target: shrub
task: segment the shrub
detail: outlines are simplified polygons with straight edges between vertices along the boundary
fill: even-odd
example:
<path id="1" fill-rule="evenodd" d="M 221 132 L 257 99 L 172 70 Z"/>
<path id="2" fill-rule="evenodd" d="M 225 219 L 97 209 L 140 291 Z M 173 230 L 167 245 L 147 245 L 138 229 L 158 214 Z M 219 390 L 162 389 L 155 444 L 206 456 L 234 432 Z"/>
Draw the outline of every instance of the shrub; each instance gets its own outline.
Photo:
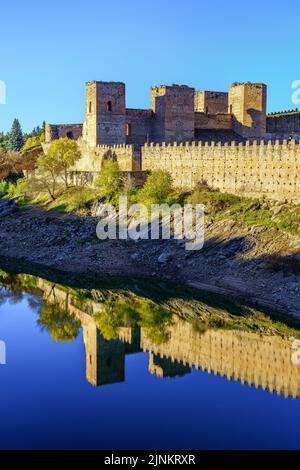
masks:
<path id="1" fill-rule="evenodd" d="M 120 171 L 119 166 L 117 162 L 109 159 L 104 161 L 100 174 L 96 180 L 95 185 L 99 190 L 99 196 L 105 199 L 106 202 L 116 203 L 119 196 L 123 188 L 123 182 Z"/>
<path id="2" fill-rule="evenodd" d="M 139 192 L 137 196 L 139 201 L 143 203 L 148 206 L 150 206 L 153 204 L 161 204 L 170 202 L 173 192 L 172 179 L 171 175 L 167 171 L 161 170 L 154 170 L 150 176 L 148 177 L 146 182 L 142 189 Z"/>
<path id="3" fill-rule="evenodd" d="M 8 183 L 4 180 L 2 181 L 0 181 L 0 198 L 1 198 L 7 195 L 8 189 Z"/>
<path id="4" fill-rule="evenodd" d="M 27 178 L 22 178 L 18 180 L 16 184 L 11 183 L 8 185 L 7 196 L 10 198 L 18 198 L 19 202 L 19 203 L 23 204 L 25 203 L 27 199 L 28 187 L 28 182 Z"/>
<path id="5" fill-rule="evenodd" d="M 65 191 L 60 195 L 49 205 L 49 209 L 55 209 L 59 211 L 68 213 L 71 212 L 84 210 L 88 208 L 98 197 L 98 191 L 94 189 L 90 188 L 79 187 L 75 187 L 69 189 Z"/>

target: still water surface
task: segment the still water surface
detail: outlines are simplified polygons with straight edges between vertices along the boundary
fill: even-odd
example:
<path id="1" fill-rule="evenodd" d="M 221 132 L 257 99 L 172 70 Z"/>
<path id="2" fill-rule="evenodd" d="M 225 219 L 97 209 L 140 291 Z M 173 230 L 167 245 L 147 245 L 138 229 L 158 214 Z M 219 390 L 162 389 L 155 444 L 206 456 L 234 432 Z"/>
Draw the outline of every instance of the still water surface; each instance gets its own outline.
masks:
<path id="1" fill-rule="evenodd" d="M 116 289 L 75 289 L 27 275 L 10 275 L 0 271 L 0 339 L 6 343 L 7 365 L 0 365 L 0 449 L 245 449 L 268 448 L 277 449 L 300 448 L 299 424 L 300 416 L 300 365 L 294 364 L 292 347 L 297 331 L 254 310 L 230 305 L 228 309 L 206 295 L 206 302 L 186 296 L 182 299 L 169 294 L 159 301 L 137 289 L 133 292 Z"/>

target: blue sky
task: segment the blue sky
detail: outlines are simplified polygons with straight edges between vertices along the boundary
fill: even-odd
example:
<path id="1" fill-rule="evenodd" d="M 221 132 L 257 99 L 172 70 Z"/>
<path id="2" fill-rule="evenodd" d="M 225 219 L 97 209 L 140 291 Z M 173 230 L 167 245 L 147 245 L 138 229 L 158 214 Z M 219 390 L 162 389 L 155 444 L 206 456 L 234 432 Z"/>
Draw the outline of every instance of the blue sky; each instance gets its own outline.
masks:
<path id="1" fill-rule="evenodd" d="M 14 117 L 18 117 L 26 132 L 44 120 L 54 123 L 82 122 L 84 110 L 84 82 L 91 80 L 113 80 L 127 82 L 127 107 L 150 107 L 150 85 L 179 83 L 210 90 L 226 90 L 233 81 L 252 81 L 265 82 L 268 86 L 268 107 L 269 111 L 295 108 L 291 101 L 291 82 L 300 78 L 299 57 L 298 51 L 300 7 L 300 0 L 272 0 L 244 2 L 234 0 L 184 0 L 84 0 L 25 0 L 0 0 L 0 80 L 5 81 L 7 89 L 7 105 L 0 105 L 0 131 L 9 129 Z"/>

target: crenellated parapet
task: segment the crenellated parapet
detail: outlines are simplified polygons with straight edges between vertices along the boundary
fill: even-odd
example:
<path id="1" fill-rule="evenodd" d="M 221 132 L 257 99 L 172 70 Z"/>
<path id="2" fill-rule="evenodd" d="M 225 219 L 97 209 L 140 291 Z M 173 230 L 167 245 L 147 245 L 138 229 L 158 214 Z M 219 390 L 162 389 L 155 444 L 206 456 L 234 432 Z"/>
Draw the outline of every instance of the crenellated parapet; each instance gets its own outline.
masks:
<path id="1" fill-rule="evenodd" d="M 156 169 L 162 169 L 167 171 L 171 174 L 175 186 L 184 189 L 191 189 L 204 180 L 211 188 L 234 194 L 258 198 L 265 196 L 270 199 L 300 203 L 300 142 L 295 140 L 258 141 L 254 140 L 239 143 L 235 142 L 226 143 L 206 142 L 164 143 L 158 144 L 152 143 L 142 146 L 142 169 L 149 171 Z"/>

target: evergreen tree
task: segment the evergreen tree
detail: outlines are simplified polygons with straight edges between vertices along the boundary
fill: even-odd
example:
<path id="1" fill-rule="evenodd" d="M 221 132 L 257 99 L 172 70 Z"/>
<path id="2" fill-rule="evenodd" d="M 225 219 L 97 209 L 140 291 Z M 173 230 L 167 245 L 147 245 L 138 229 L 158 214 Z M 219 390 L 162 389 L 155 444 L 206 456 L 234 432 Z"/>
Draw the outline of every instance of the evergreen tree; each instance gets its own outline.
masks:
<path id="1" fill-rule="evenodd" d="M 18 119 L 14 119 L 12 127 L 9 138 L 9 149 L 12 151 L 20 151 L 23 145 L 23 135 L 20 123 Z"/>
<path id="2" fill-rule="evenodd" d="M 9 135 L 2 132 L 0 132 L 0 149 L 3 148 L 8 149 L 9 137 Z"/>

